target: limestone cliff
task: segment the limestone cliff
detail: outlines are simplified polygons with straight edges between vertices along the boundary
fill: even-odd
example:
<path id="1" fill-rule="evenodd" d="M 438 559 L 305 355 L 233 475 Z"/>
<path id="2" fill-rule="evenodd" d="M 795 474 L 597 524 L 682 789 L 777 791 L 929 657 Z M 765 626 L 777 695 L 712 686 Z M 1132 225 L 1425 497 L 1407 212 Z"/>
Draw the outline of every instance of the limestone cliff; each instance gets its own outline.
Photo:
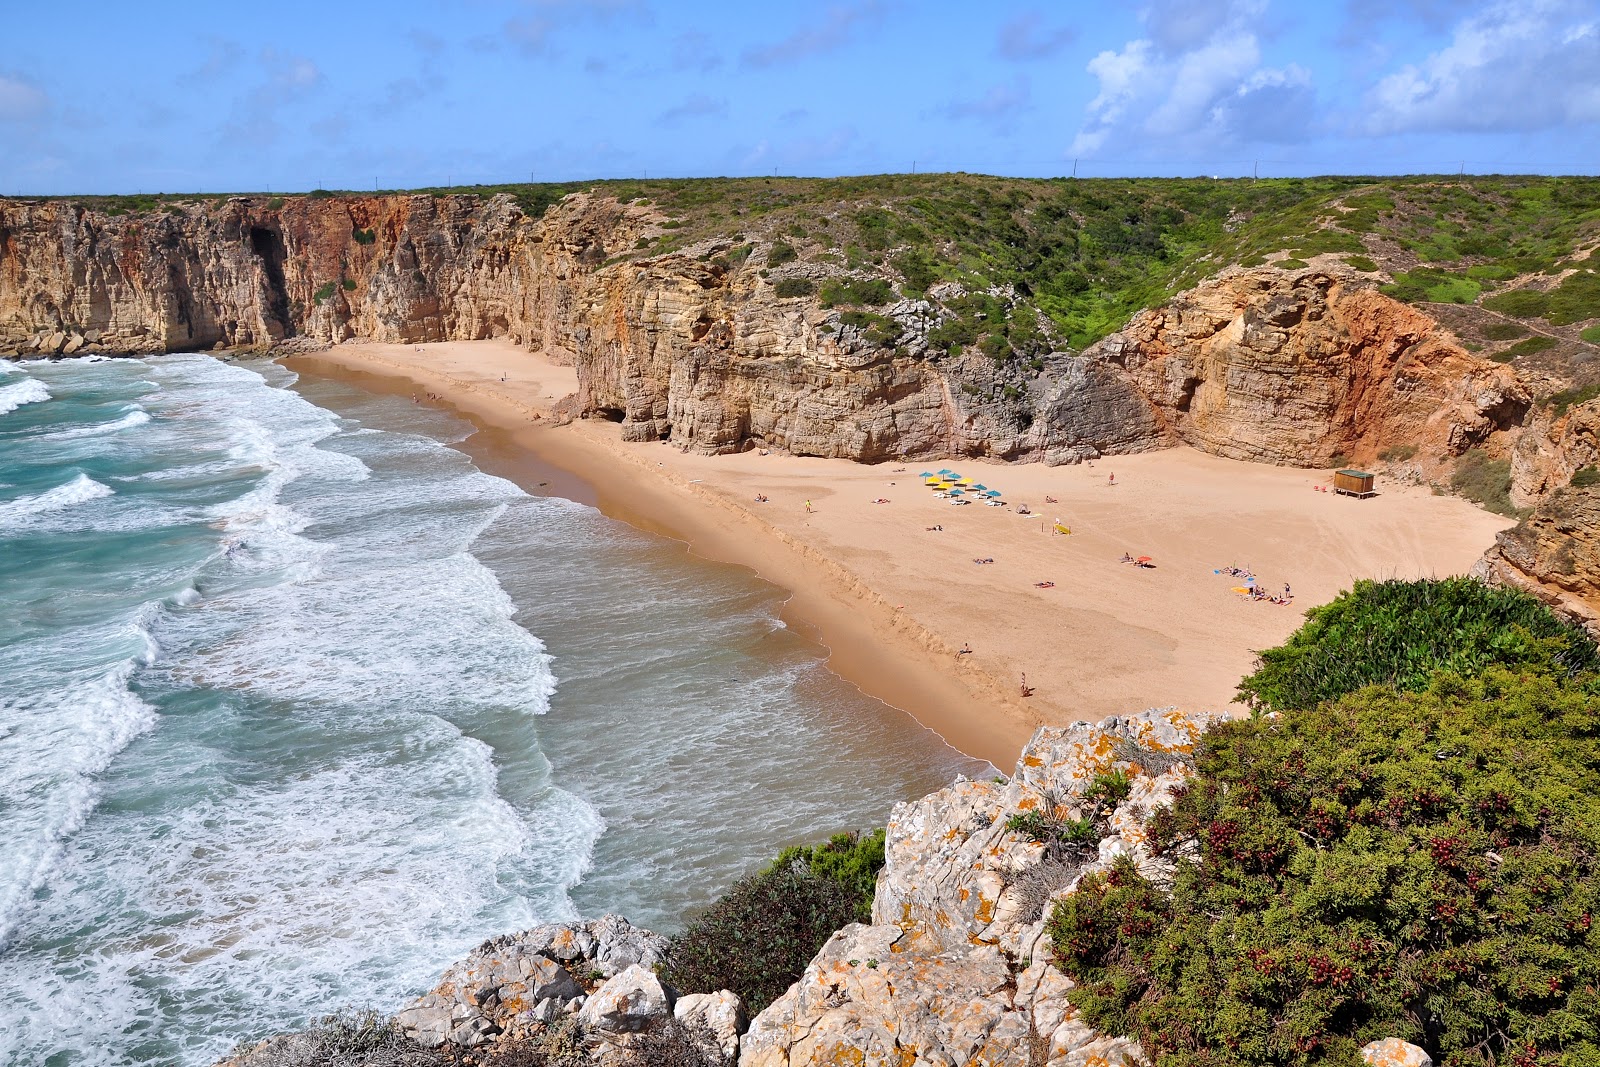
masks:
<path id="1" fill-rule="evenodd" d="M 1232 271 L 1139 315 L 1088 353 L 1124 369 L 1154 409 L 1166 434 L 1205 451 L 1237 459 L 1308 466 L 1374 462 L 1385 447 L 1403 443 L 1438 458 L 1488 443 L 1500 451 L 1510 444 L 1494 436 L 1519 427 L 1530 405 L 1530 394 L 1511 368 L 1469 355 L 1428 315 L 1383 296 L 1354 277 L 1311 269 Z"/>
<path id="2" fill-rule="evenodd" d="M 770 447 L 802 454 L 871 461 L 908 456 L 973 455 L 1058 462 L 1184 443 L 1232 457 L 1311 466 L 1342 457 L 1362 462 L 1387 443 L 1403 442 L 1452 455 L 1517 426 L 1528 398 L 1511 369 L 1469 356 L 1423 314 L 1382 297 L 1352 274 L 1268 269 L 1230 272 L 1136 318 L 1122 331 L 1083 353 L 1060 351 L 1010 363 L 930 340 L 966 291 L 952 282 L 868 314 L 828 307 L 815 295 L 779 296 L 785 279 L 812 293 L 819 284 L 856 275 L 823 259 L 769 264 L 773 245 L 729 236 L 657 256 L 633 251 L 663 235 L 667 221 L 649 206 L 576 193 L 533 220 L 510 197 L 434 196 L 231 198 L 115 216 L 66 202 L 0 201 L 0 352 L 144 352 L 215 347 L 264 348 L 295 341 L 323 344 L 358 338 L 395 342 L 500 337 L 571 357 L 578 371 L 581 413 L 619 420 L 630 439 L 664 438 L 704 452 Z M 996 288 L 982 298 L 1020 309 L 1014 292 Z"/>
<path id="3" fill-rule="evenodd" d="M 1565 486 L 1530 512 L 1518 525 L 1500 534 L 1473 572 L 1491 582 L 1518 587 L 1540 598 L 1562 615 L 1583 626 L 1594 636 L 1600 639 L 1600 485 Z"/>

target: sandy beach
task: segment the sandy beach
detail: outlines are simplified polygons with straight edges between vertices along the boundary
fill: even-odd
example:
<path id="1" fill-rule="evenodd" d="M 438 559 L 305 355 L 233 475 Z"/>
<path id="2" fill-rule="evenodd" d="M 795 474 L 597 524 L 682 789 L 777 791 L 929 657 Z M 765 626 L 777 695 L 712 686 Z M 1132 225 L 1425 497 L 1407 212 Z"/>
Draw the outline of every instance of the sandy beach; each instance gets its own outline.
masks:
<path id="1" fill-rule="evenodd" d="M 285 362 L 300 373 L 342 377 L 457 409 L 483 430 L 465 445 L 484 467 L 529 487 L 581 499 L 624 521 L 683 540 L 697 555 L 745 566 L 791 593 L 783 618 L 829 648 L 829 667 L 873 695 L 907 711 L 961 750 L 1007 768 L 1033 728 L 1169 705 L 1190 709 L 1226 708 L 1257 650 L 1280 643 L 1312 608 L 1359 578 L 1440 576 L 1465 572 L 1509 521 L 1458 499 L 1379 480 L 1380 496 L 1360 501 L 1321 491 L 1329 473 L 1235 462 L 1181 448 L 1062 468 L 952 460 L 875 465 L 750 452 L 729 456 L 687 455 L 669 444 L 625 444 L 615 424 L 585 421 L 556 426 L 549 411 L 577 386 L 573 369 L 505 341 L 408 345 L 350 344 Z M 1007 506 L 954 505 L 923 484 L 921 472 L 950 469 L 1002 493 Z M 1249 568 L 1275 594 L 1292 587 L 1290 606 L 1246 599 L 1229 567 Z M 1124 554 L 1151 557 L 1151 569 L 1119 563 Z"/>

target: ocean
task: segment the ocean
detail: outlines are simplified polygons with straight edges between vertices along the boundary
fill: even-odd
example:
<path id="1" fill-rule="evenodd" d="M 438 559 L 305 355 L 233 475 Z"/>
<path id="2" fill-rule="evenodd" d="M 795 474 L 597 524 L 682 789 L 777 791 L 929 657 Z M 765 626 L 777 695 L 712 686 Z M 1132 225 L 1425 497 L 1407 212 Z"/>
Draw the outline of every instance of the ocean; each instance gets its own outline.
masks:
<path id="1" fill-rule="evenodd" d="M 881 824 L 893 804 L 988 768 L 826 671 L 822 649 L 783 627 L 779 589 L 565 499 L 537 496 L 479 470 L 459 446 L 473 428 L 453 415 L 335 381 L 302 381 L 276 364 L 178 356 L 0 364 L 0 832 L 0 1065 L 209 1064 L 241 1043 L 293 1028 L 342 1005 L 388 1009 L 429 988 L 444 968 L 487 937 L 543 922 L 614 912 L 666 933 L 785 845 Z"/>

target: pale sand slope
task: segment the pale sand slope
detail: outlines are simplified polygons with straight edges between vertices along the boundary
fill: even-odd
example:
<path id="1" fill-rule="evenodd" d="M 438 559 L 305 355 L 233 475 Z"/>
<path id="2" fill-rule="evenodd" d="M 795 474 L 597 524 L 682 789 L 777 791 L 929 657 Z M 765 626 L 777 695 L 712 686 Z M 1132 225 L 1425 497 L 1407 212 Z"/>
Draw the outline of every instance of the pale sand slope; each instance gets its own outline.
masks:
<path id="1" fill-rule="evenodd" d="M 1194 709 L 1227 707 L 1256 650 L 1278 644 L 1299 625 L 1305 609 L 1328 600 L 1356 579 L 1464 573 L 1508 522 L 1458 499 L 1380 481 L 1381 495 L 1365 502 L 1312 490 L 1328 473 L 1240 463 L 1182 448 L 1056 468 L 959 460 L 877 465 L 773 455 L 699 456 L 662 444 L 624 444 L 611 423 L 541 427 L 542 413 L 575 386 L 574 372 L 505 342 L 345 346 L 294 366 L 313 369 L 329 364 L 406 376 L 489 426 L 524 429 L 512 440 L 587 478 L 607 512 L 683 538 L 705 555 L 747 565 L 794 594 L 786 619 L 815 628 L 839 673 L 931 726 L 963 750 L 1006 767 L 1035 723 L 1092 719 L 1168 704 Z M 951 468 L 1002 492 L 1012 507 L 952 506 L 921 483 L 920 471 Z M 1233 564 L 1248 566 L 1274 591 L 1293 585 L 1294 607 L 1252 602 L 1230 592 L 1240 581 L 1212 571 Z M 1123 552 L 1154 557 L 1153 571 L 1119 564 Z M 1024 701 L 1018 692 L 1023 672 L 1036 693 Z M 1069 537 L 1050 530 L 1056 518 L 1073 530 Z M 1023 501 L 1037 513 L 1030 518 L 1014 513 Z"/>

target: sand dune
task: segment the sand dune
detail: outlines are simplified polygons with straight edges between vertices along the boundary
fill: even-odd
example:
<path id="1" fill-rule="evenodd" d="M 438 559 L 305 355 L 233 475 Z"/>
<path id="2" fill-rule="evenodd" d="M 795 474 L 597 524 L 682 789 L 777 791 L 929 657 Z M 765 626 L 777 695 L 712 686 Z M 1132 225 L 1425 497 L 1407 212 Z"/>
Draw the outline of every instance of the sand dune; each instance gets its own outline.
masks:
<path id="1" fill-rule="evenodd" d="M 580 476 L 589 489 L 566 489 L 635 524 L 682 538 L 703 555 L 745 565 L 793 593 L 785 618 L 811 630 L 831 651 L 830 666 L 865 690 L 907 710 L 963 750 L 1006 766 L 1036 723 L 1102 718 L 1151 706 L 1225 707 L 1258 649 L 1282 642 L 1309 609 L 1362 577 L 1447 575 L 1466 571 L 1508 521 L 1455 498 L 1380 481 L 1381 496 L 1362 502 L 1313 489 L 1330 481 L 1327 472 L 1260 466 L 1177 449 L 1064 468 L 950 460 L 875 465 L 754 453 L 715 457 L 684 454 L 668 444 L 624 444 L 616 426 L 596 421 L 553 427 L 545 413 L 576 384 L 572 370 L 501 341 L 422 345 L 347 345 L 291 364 L 311 374 L 367 371 L 416 383 L 484 425 L 483 457 L 515 475 L 524 450 Z M 950 468 L 1002 492 L 1007 507 L 953 506 L 921 483 L 919 472 Z M 1246 565 L 1273 591 L 1292 586 L 1293 606 L 1250 601 L 1231 591 L 1241 582 L 1215 569 Z M 1123 553 L 1153 557 L 1153 570 L 1120 564 Z M 1034 694 L 1021 696 L 1023 674 Z"/>

